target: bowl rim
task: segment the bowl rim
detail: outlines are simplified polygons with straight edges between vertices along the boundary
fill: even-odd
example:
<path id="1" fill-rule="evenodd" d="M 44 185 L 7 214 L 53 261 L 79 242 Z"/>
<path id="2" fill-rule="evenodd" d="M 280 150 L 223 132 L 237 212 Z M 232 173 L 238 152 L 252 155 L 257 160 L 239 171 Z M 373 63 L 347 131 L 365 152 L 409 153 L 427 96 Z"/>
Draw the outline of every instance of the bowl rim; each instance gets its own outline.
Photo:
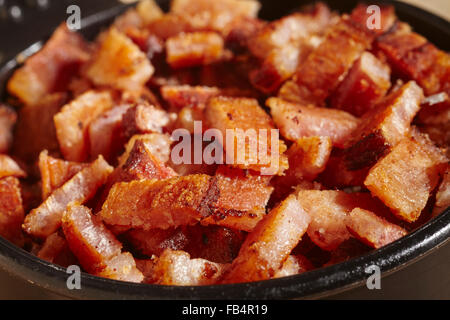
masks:
<path id="1" fill-rule="evenodd" d="M 69 290 L 66 285 L 66 281 L 69 276 L 64 268 L 40 259 L 0 237 L 0 267 L 8 273 L 60 295 L 70 298 L 107 299 L 271 299 L 318 298 L 338 293 L 362 285 L 370 274 L 365 272 L 367 267 L 373 265 L 380 267 L 383 278 L 421 259 L 450 242 L 450 206 L 442 213 L 406 236 L 386 246 L 363 255 L 337 264 L 317 269 L 293 276 L 248 283 L 226 284 L 203 286 L 167 286 L 131 283 L 97 277 L 83 272 L 81 278 L 82 290 Z M 396 10 L 414 16 L 421 16 L 430 25 L 450 35 L 450 22 L 425 10 L 406 3 L 388 0 L 384 1 L 374 1 L 374 3 L 395 5 Z M 84 19 L 83 30 L 106 22 L 125 10 L 130 5 L 124 5 L 107 10 L 99 15 L 90 16 Z M 20 64 L 16 58 L 4 63 L 0 70 L 0 83 L 8 78 L 8 74 Z M 28 56 L 40 49 L 43 41 L 38 41 L 22 51 L 21 56 Z"/>

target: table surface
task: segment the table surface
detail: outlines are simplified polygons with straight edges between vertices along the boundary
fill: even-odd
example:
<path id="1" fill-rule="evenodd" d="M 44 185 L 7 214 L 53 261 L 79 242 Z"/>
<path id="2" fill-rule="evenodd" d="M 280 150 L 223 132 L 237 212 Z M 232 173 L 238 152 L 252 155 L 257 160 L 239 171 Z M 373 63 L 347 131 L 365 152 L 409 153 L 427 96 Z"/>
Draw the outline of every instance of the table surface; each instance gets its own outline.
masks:
<path id="1" fill-rule="evenodd" d="M 450 243 L 412 265 L 400 271 L 386 277 L 381 280 L 381 290 L 368 290 L 365 286 L 344 292 L 331 297 L 334 299 L 439 299 L 450 299 Z M 23 280 L 12 277 L 0 270 L 0 299 L 64 299 Z M 445 18 L 450 19 L 450 0 L 401 0 L 428 10 Z"/>

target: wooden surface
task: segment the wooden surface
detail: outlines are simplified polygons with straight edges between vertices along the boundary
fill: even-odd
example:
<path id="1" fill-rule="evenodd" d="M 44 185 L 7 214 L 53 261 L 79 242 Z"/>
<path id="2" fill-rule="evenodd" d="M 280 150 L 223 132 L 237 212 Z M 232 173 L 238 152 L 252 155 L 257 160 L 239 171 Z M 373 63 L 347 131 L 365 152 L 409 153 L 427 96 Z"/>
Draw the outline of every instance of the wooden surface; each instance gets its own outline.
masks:
<path id="1" fill-rule="evenodd" d="M 381 290 L 369 290 L 365 287 L 354 289 L 332 297 L 335 299 L 450 299 L 450 245 L 447 245 L 418 262 L 407 268 L 382 279 L 381 286 Z M 61 299 L 56 296 L 22 280 L 14 278 L 0 271 L 0 299 Z M 445 18 L 450 19 L 450 0 L 402 0 L 404 1 L 426 9 Z"/>

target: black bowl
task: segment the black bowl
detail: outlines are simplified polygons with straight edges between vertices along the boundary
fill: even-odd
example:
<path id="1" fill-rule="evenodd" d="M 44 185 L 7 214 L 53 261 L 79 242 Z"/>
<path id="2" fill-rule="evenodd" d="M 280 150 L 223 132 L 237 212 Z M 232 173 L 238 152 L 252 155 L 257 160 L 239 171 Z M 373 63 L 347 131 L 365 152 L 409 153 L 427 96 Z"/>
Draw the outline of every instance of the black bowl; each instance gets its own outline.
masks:
<path id="1" fill-rule="evenodd" d="M 63 296 L 74 298 L 105 299 L 271 299 L 316 298 L 326 296 L 364 284 L 368 275 L 365 271 L 368 266 L 375 265 L 379 266 L 384 277 L 411 264 L 447 243 L 450 235 L 450 207 L 445 212 L 406 236 L 380 249 L 342 263 L 289 277 L 251 283 L 194 287 L 163 286 L 128 283 L 101 278 L 82 273 L 81 290 L 68 290 L 66 284 L 68 276 L 65 269 L 42 260 L 0 238 L 0 267 L 12 274 Z M 390 1 L 371 1 L 377 3 L 387 3 L 395 5 L 399 18 L 409 23 L 419 32 L 443 50 L 450 50 L 450 23 L 441 18 L 415 7 L 402 3 Z M 95 4 L 96 8 L 108 8 L 100 13 L 85 19 L 82 32 L 86 37 L 91 38 L 103 27 L 109 24 L 114 16 L 125 10 L 126 6 L 115 4 L 111 1 L 96 0 Z M 30 25 L 27 21 L 13 34 L 0 26 L 0 36 L 10 51 L 30 55 L 40 47 L 41 42 L 30 45 Z M 264 4 L 260 15 L 266 19 L 274 19 L 288 13 L 300 4 L 307 4 L 313 1 L 284 0 L 281 5 L 279 1 L 260 1 Z M 11 73 L 18 65 L 17 60 L 10 60 L 0 70 L 0 96 L 5 95 L 4 86 Z M 355 7 L 358 1 L 350 0 L 330 1 L 325 1 L 331 8 L 344 12 L 348 12 Z M 47 36 L 60 20 L 60 16 L 48 17 L 50 22 L 44 24 L 40 30 L 45 29 Z M 91 1 L 74 1 L 84 8 L 83 4 L 92 10 Z M 159 1 L 166 9 L 168 1 Z M 58 1 L 59 6 L 67 1 Z"/>

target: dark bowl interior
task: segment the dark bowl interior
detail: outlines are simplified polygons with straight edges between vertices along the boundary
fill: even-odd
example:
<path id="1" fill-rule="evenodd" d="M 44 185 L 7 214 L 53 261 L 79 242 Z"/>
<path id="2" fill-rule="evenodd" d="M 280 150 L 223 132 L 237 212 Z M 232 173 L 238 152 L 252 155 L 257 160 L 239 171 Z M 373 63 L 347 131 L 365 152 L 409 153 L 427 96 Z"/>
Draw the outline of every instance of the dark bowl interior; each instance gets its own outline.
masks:
<path id="1" fill-rule="evenodd" d="M 197 287 L 186 287 L 164 286 L 128 283 L 100 278 L 87 274 L 82 275 L 82 289 L 70 291 L 66 286 L 67 274 L 65 269 L 37 258 L 27 252 L 0 238 L 0 266 L 8 272 L 30 282 L 64 296 L 75 298 L 128 299 L 281 299 L 322 297 L 363 284 L 368 275 L 364 272 L 368 266 L 375 265 L 380 266 L 383 276 L 392 273 L 414 262 L 442 246 L 448 241 L 450 234 L 450 207 L 445 212 L 405 237 L 378 250 L 345 262 L 290 277 L 251 283 Z M 0 23 L 0 35 L 3 45 L 7 44 L 7 54 L 23 53 L 28 56 L 38 49 L 43 42 L 34 42 L 46 38 L 38 33 L 45 29 L 47 37 L 53 29 L 65 16 L 65 9 L 69 4 L 78 3 L 84 12 L 97 13 L 84 19 L 82 32 L 86 37 L 91 39 L 115 17 L 127 7 L 108 0 L 86 1 L 69 1 L 64 0 L 55 2 L 58 7 L 52 16 L 48 16 L 37 33 L 30 32 L 32 22 L 25 21 L 21 26 L 16 26 L 17 32 L 12 34 L 9 28 L 16 27 L 10 24 Z M 443 50 L 450 51 L 450 22 L 408 4 L 390 1 L 371 1 L 375 3 L 389 3 L 395 6 L 400 19 L 411 24 L 417 32 L 425 36 Z M 266 19 L 273 19 L 283 16 L 301 5 L 315 2 L 294 0 L 272 1 L 263 1 L 261 16 Z M 13 59 L 3 65 L 0 71 L 0 98 L 5 98 L 5 84 L 11 73 L 19 64 Z M 345 0 L 335 1 L 324 1 L 332 8 L 341 12 L 350 12 L 359 1 L 353 0 Z M 165 10 L 168 6 L 168 1 L 158 1 Z"/>

